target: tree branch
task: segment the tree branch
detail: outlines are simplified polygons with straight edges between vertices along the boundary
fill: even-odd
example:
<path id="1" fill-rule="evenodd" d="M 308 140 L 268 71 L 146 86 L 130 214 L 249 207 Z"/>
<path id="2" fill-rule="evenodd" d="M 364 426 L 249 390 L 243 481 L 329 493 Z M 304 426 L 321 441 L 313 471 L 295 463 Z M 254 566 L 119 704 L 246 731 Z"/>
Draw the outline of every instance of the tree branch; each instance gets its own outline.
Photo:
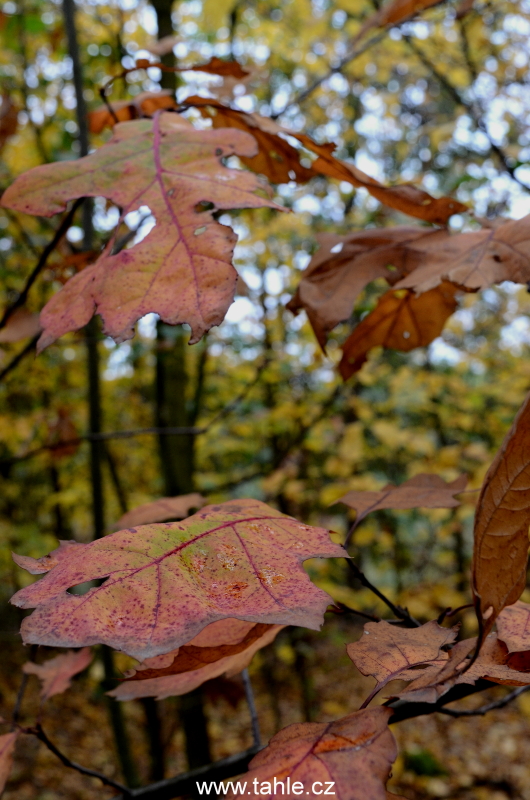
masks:
<path id="1" fill-rule="evenodd" d="M 420 622 L 413 618 L 407 610 L 396 605 L 369 581 L 362 571 L 356 566 L 349 556 L 346 560 L 349 567 L 354 573 L 360 583 L 374 593 L 379 599 L 387 605 L 396 617 L 406 623 L 407 627 L 420 627 Z"/>
<path id="2" fill-rule="evenodd" d="M 254 694 L 248 668 L 246 668 L 242 671 L 242 675 L 247 703 L 249 708 L 251 719 L 251 723 L 254 745 L 256 747 L 261 747 L 261 736 L 258 716 L 256 707 Z"/>
<path id="3" fill-rule="evenodd" d="M 55 744 L 53 744 L 44 731 L 41 724 L 39 723 L 33 728 L 23 728 L 22 732 L 36 736 L 66 767 L 73 769 L 84 775 L 97 778 L 104 784 L 122 792 L 123 799 L 132 797 L 132 792 L 125 786 L 92 769 L 84 767 L 72 761 L 59 750 Z"/>
<path id="4" fill-rule="evenodd" d="M 18 366 L 19 363 L 23 360 L 26 355 L 30 353 L 35 346 L 39 338 L 40 334 L 36 335 L 38 336 L 33 337 L 25 347 L 9 362 L 0 373 L 0 382 L 14 369 Z"/>
<path id="5" fill-rule="evenodd" d="M 44 249 L 36 265 L 28 278 L 24 287 L 15 301 L 5 310 L 0 322 L 0 329 L 4 327 L 14 312 L 25 303 L 31 287 L 44 267 L 48 258 L 55 249 L 69 228 L 77 208 L 82 204 L 84 198 L 80 198 L 75 201 L 57 229 L 52 239 Z"/>
<path id="6" fill-rule="evenodd" d="M 463 717 L 482 716 L 490 711 L 503 708 L 516 698 L 530 689 L 529 685 L 517 687 L 517 688 L 497 701 L 493 701 L 476 709 L 466 710 L 440 709 L 440 713 L 456 718 Z"/>

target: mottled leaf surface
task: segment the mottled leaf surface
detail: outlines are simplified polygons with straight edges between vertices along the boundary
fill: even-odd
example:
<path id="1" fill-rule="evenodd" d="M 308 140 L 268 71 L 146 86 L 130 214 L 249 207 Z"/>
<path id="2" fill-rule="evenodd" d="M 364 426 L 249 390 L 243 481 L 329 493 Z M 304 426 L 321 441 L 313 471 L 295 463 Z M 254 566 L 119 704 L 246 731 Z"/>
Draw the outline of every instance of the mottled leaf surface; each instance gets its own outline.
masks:
<path id="1" fill-rule="evenodd" d="M 70 200 L 85 196 L 104 196 L 123 209 L 122 217 L 146 205 L 156 219 L 156 225 L 142 241 L 113 255 L 111 241 L 96 263 L 72 278 L 48 303 L 41 314 L 43 330 L 39 347 L 43 348 L 65 333 L 83 327 L 96 312 L 103 316 L 105 332 L 119 342 L 132 337 L 134 323 L 148 312 L 156 312 L 168 324 L 188 323 L 192 330 L 191 343 L 196 342 L 211 327 L 221 322 L 234 297 L 237 275 L 231 262 L 236 237 L 232 229 L 215 221 L 211 210 L 267 206 L 278 208 L 273 202 L 256 194 L 266 186 L 248 172 L 226 168 L 220 160 L 234 154 L 251 157 L 256 151 L 255 140 L 246 133 L 232 129 L 200 131 L 178 115 L 163 113 L 150 120 L 139 120 L 116 125 L 112 141 L 82 159 L 40 166 L 21 175 L 3 195 L 2 205 L 27 213 L 50 216 L 64 209 Z M 212 203 L 215 209 L 201 210 L 200 203 Z"/>
<path id="2" fill-rule="evenodd" d="M 330 541 L 327 529 L 307 526 L 258 501 L 242 500 L 207 507 L 181 523 L 161 523 L 124 530 L 88 544 L 65 550 L 64 555 L 39 581 L 19 591 L 11 600 L 16 606 L 36 609 L 23 623 L 21 630 L 24 641 L 62 647 L 76 647 L 104 643 L 130 654 L 141 660 L 164 653 L 188 643 L 208 624 L 217 620 L 234 617 L 257 623 L 300 625 L 316 629 L 320 626 L 330 596 L 313 585 L 300 564 L 310 557 L 345 556 L 344 548 Z M 70 594 L 68 589 L 83 582 L 107 578 L 105 582 L 82 595 Z"/>
<path id="3" fill-rule="evenodd" d="M 509 652 L 530 651 L 530 605 L 518 600 L 515 604 L 505 607 L 500 613 L 497 619 L 497 630 L 499 639 L 506 644 Z"/>
<path id="4" fill-rule="evenodd" d="M 161 498 L 153 502 L 139 506 L 125 513 L 118 521 L 114 527 L 117 530 L 172 519 L 183 519 L 187 517 L 192 509 L 202 508 L 208 502 L 200 493 L 191 493 L 184 495 Z"/>
<path id="5" fill-rule="evenodd" d="M 42 664 L 31 662 L 25 663 L 22 668 L 24 673 L 36 675 L 42 683 L 40 696 L 42 703 L 53 696 L 64 692 L 70 687 L 72 677 L 84 670 L 92 662 L 92 653 L 89 647 L 75 651 L 71 651 L 48 660 Z"/>
<path id="6" fill-rule="evenodd" d="M 381 296 L 375 309 L 366 316 L 355 328 L 343 345 L 343 354 L 338 368 L 345 381 L 360 369 L 366 360 L 369 352 L 373 347 L 378 346 L 407 352 L 418 347 L 430 344 L 442 331 L 447 320 L 457 308 L 456 296 L 460 288 L 446 281 L 436 288 L 417 296 L 410 290 L 391 290 Z"/>
<path id="7" fill-rule="evenodd" d="M 467 484 L 467 475 L 462 475 L 451 482 L 446 482 L 437 474 L 421 473 L 399 485 L 388 484 L 379 491 L 350 491 L 336 502 L 344 503 L 357 511 L 357 520 L 363 519 L 370 512 L 382 509 L 442 508 L 451 508 L 459 506 L 460 502 L 454 496 L 463 491 Z"/>
<path id="8" fill-rule="evenodd" d="M 444 629 L 435 621 L 431 621 L 417 628 L 409 629 L 401 628 L 383 621 L 375 623 L 371 622 L 364 624 L 363 634 L 359 640 L 346 646 L 348 655 L 362 674 L 376 678 L 377 684 L 369 699 L 390 681 L 402 678 L 402 672 L 434 660 L 443 660 L 448 658 L 441 648 L 453 643 L 457 635 L 458 628 Z"/>
<path id="9" fill-rule="evenodd" d="M 337 800 L 387 800 L 385 784 L 389 777 L 391 766 L 396 756 L 396 743 L 387 725 L 392 712 L 388 709 L 380 707 L 353 713 L 341 719 L 328 723 L 300 723 L 288 726 L 273 737 L 266 748 L 250 762 L 249 771 L 239 779 L 247 782 L 247 791 L 240 795 L 231 795 L 243 798 L 249 796 L 270 798 L 279 796 L 281 788 L 274 793 L 274 779 L 285 782 L 290 779 L 291 791 L 287 792 L 286 783 L 284 797 L 297 798 L 298 791 L 292 791 L 293 783 L 303 784 L 303 791 L 296 787 L 303 796 L 314 796 L 312 788 L 316 781 L 321 781 L 324 792 L 331 780 Z M 266 781 L 271 783 L 271 790 L 267 791 Z M 256 793 L 253 780 L 258 780 Z"/>
<path id="10" fill-rule="evenodd" d="M 529 540 L 528 533 L 530 522 L 530 394 L 525 400 L 485 477 L 477 505 L 474 530 L 474 547 L 472 567 L 472 583 L 476 610 L 483 637 L 489 632 L 502 609 L 513 604 L 518 600 L 526 585 L 526 580 Z"/>
<path id="11" fill-rule="evenodd" d="M 205 628 L 189 644 L 163 655 L 144 661 L 128 676 L 127 680 L 109 694 L 117 699 L 122 700 L 151 696 L 161 699 L 165 697 L 185 694 L 208 680 L 224 675 L 228 677 L 235 675 L 247 667 L 258 650 L 272 642 L 283 626 L 252 623 L 234 619 L 228 619 L 213 623 Z"/>

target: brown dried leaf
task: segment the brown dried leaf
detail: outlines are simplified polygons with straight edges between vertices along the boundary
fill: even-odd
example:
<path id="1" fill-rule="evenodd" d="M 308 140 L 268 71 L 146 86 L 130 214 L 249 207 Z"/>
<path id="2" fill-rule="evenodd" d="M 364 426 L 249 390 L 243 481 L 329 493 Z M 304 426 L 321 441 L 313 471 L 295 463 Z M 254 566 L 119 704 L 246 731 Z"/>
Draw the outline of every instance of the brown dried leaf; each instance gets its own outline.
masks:
<path id="1" fill-rule="evenodd" d="M 200 493 L 192 493 L 173 497 L 166 497 L 150 503 L 139 506 L 125 513 L 114 526 L 115 531 L 140 525 L 164 521 L 172 519 L 183 519 L 187 517 L 192 509 L 200 509 L 206 504 L 206 500 Z"/>
<path id="2" fill-rule="evenodd" d="M 365 623 L 362 638 L 354 643 L 347 645 L 347 654 L 362 674 L 372 676 L 378 681 L 367 702 L 382 688 L 392 680 L 403 679 L 403 673 L 410 669 L 434 660 L 446 660 L 448 657 L 441 648 L 454 642 L 458 631 L 457 627 L 451 629 L 443 628 L 435 621 L 431 621 L 417 628 L 411 629 L 399 628 L 384 621 Z"/>
<path id="3" fill-rule="evenodd" d="M 353 713 L 341 719 L 328 723 L 298 723 L 287 727 L 274 736 L 266 747 L 249 763 L 249 772 L 242 776 L 241 781 L 246 781 L 245 792 L 231 797 L 254 797 L 271 798 L 280 796 L 278 781 L 284 781 L 285 797 L 294 798 L 300 794 L 314 796 L 313 785 L 320 780 L 323 793 L 330 784 L 337 800 L 387 800 L 387 793 L 385 788 L 396 753 L 395 741 L 388 727 L 388 720 L 392 713 L 388 708 L 379 707 Z M 299 782 L 303 788 L 297 787 L 292 787 Z M 266 782 L 270 783 L 270 791 L 267 790 Z M 289 779 L 290 789 L 286 786 Z"/>
<path id="4" fill-rule="evenodd" d="M 196 65 L 188 67 L 182 67 L 180 71 L 195 71 L 217 75 L 223 77 L 232 77 L 238 79 L 244 79 L 249 76 L 250 70 L 243 68 L 236 60 L 227 60 L 214 56 L 207 63 L 200 65 Z"/>
<path id="5" fill-rule="evenodd" d="M 456 294 L 462 289 L 446 281 L 443 284 L 417 297 L 411 290 L 391 290 L 384 294 L 379 300 L 375 309 L 359 323 L 342 347 L 343 355 L 339 365 L 339 371 L 345 381 L 361 368 L 367 358 L 369 350 L 376 346 L 381 346 L 407 352 L 418 347 L 427 345 L 440 335 L 447 320 L 457 308 Z"/>
<path id="6" fill-rule="evenodd" d="M 233 676 L 247 667 L 258 650 L 272 642 L 283 626 L 277 625 L 257 624 L 234 619 L 228 619 L 213 623 L 205 628 L 188 644 L 166 654 L 144 661 L 127 677 L 126 681 L 109 694 L 119 700 L 124 700 L 150 696 L 155 696 L 159 699 L 184 694 L 194 689 L 205 682 L 221 675 Z"/>
<path id="7" fill-rule="evenodd" d="M 296 293 L 287 305 L 288 309 L 295 313 L 304 308 L 319 342 L 324 349 L 328 333 L 340 322 L 350 317 L 356 299 L 366 285 L 377 278 L 384 277 L 391 286 L 418 266 L 421 258 L 414 248 L 414 243 L 434 235 L 438 237 L 438 232 L 418 227 L 398 226 L 390 228 L 356 231 L 345 236 L 326 233 L 317 235 L 319 248 L 304 272 Z"/>
<path id="8" fill-rule="evenodd" d="M 505 607 L 500 613 L 497 619 L 497 630 L 499 639 L 506 644 L 509 652 L 530 651 L 530 605 L 518 600 L 515 604 Z"/>
<path id="9" fill-rule="evenodd" d="M 376 27 L 381 27 L 387 25 L 396 25 L 414 16 L 424 10 L 433 6 L 440 4 L 443 0 L 392 0 L 368 18 L 354 39 L 353 44 L 357 42 L 364 36 L 366 32 Z"/>
<path id="10" fill-rule="evenodd" d="M 171 52 L 175 46 L 177 44 L 182 41 L 181 37 L 174 35 L 167 35 L 147 46 L 146 49 L 155 56 L 161 57 Z"/>
<path id="11" fill-rule="evenodd" d="M 14 731 L 0 736 L 0 795 L 2 794 L 10 774 L 13 764 L 14 750 L 19 733 L 18 729 Z"/>
<path id="12" fill-rule="evenodd" d="M 22 668 L 23 672 L 36 675 L 42 682 L 40 697 L 42 703 L 53 696 L 64 692 L 70 687 L 72 677 L 81 672 L 92 662 L 92 652 L 88 647 L 80 650 L 74 650 L 50 659 L 41 665 L 31 662 L 25 663 Z"/>
<path id="13" fill-rule="evenodd" d="M 318 174 L 313 169 L 303 166 L 300 162 L 301 153 L 278 134 L 291 134 L 272 120 L 253 113 L 247 113 L 233 109 L 212 98 L 204 98 L 197 96 L 191 96 L 185 99 L 184 104 L 198 108 L 203 117 L 212 120 L 213 128 L 236 128 L 251 134 L 256 140 L 258 147 L 257 155 L 250 157 L 240 157 L 241 161 L 250 169 L 257 173 L 265 175 L 272 183 L 287 183 L 294 177 L 299 182 L 305 182 Z"/>
<path id="14" fill-rule="evenodd" d="M 485 477 L 477 505 L 474 530 L 474 547 L 472 567 L 472 585 L 482 638 L 489 633 L 503 608 L 513 605 L 520 597 L 526 585 L 527 564 L 529 543 L 528 532 L 530 521 L 530 393 L 518 413 Z"/>
<path id="15" fill-rule="evenodd" d="M 319 173 L 348 182 L 355 186 L 364 188 L 374 197 L 385 205 L 410 216 L 439 225 L 445 225 L 452 214 L 468 212 L 468 207 L 451 197 L 434 198 L 426 192 L 411 184 L 404 184 L 393 186 L 386 186 L 363 172 L 354 165 L 335 158 L 329 153 L 316 159 L 312 164 L 312 168 Z"/>
<path id="16" fill-rule="evenodd" d="M 530 280 L 530 214 L 518 220 L 509 220 L 479 231 L 468 232 L 444 237 L 442 242 L 435 237 L 422 241 L 417 248 L 422 254 L 422 264 L 398 283 L 395 288 L 412 288 L 418 293 L 427 292 L 446 280 L 472 291 L 476 291 L 506 280 L 524 284 Z"/>
<path id="17" fill-rule="evenodd" d="M 128 100 L 116 102 L 111 104 L 115 117 L 110 111 L 106 104 L 88 113 L 90 131 L 95 134 L 99 134 L 107 127 L 112 128 L 117 122 L 123 122 L 143 117 L 152 117 L 157 110 L 175 108 L 176 104 L 172 90 L 162 90 L 158 92 L 144 92 Z"/>
<path id="18" fill-rule="evenodd" d="M 41 330 L 39 318 L 39 314 L 35 314 L 28 311 L 24 308 L 19 308 L 10 316 L 6 325 L 0 331 L 0 343 L 15 343 L 27 338 L 37 335 Z"/>
<path id="19" fill-rule="evenodd" d="M 399 485 L 388 484 L 379 491 L 351 491 L 336 501 L 344 503 L 357 511 L 357 520 L 361 520 L 370 512 L 382 509 L 441 508 L 454 508 L 461 504 L 454 496 L 465 490 L 467 483 L 467 475 L 461 475 L 452 482 L 447 483 L 439 475 L 433 474 L 421 473 Z"/>

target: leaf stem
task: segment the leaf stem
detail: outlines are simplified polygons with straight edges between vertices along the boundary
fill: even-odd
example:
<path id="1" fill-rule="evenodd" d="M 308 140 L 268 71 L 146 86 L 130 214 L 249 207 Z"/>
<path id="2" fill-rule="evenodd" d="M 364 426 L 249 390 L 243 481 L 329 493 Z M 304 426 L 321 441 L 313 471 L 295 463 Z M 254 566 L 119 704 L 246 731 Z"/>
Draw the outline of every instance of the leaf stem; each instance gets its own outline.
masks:
<path id="1" fill-rule="evenodd" d="M 249 673 L 246 667 L 242 672 L 242 677 L 244 685 L 246 699 L 251 718 L 251 723 L 253 738 L 253 744 L 257 747 L 261 747 L 261 736 L 258 716 L 253 689 Z"/>
<path id="2" fill-rule="evenodd" d="M 355 565 L 350 556 L 346 560 L 348 565 L 362 585 L 371 591 L 390 608 L 394 615 L 404 622 L 409 627 L 419 627 L 421 623 L 412 617 L 407 610 L 396 605 L 377 588 L 373 585 L 359 568 Z"/>

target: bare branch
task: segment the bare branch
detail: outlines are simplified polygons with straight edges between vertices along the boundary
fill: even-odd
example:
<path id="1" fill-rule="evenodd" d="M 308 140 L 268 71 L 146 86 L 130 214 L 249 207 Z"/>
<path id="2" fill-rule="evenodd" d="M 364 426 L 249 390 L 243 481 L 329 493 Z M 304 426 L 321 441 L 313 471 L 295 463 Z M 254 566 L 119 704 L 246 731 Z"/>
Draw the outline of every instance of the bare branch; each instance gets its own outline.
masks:
<path id="1" fill-rule="evenodd" d="M 245 668 L 242 672 L 242 677 L 244 685 L 245 694 L 251 717 L 251 723 L 254 745 L 259 748 L 261 745 L 261 736 L 259 722 L 251 680 L 249 675 L 248 668 Z"/>
<path id="2" fill-rule="evenodd" d="M 522 694 L 530 689 L 529 685 L 517 687 L 517 688 L 502 698 L 498 700 L 482 706 L 476 709 L 468 710 L 439 709 L 440 713 L 456 718 L 463 717 L 482 716 L 490 711 L 503 708 Z"/>
<path id="3" fill-rule="evenodd" d="M 396 605 L 377 588 L 372 584 L 364 574 L 354 563 L 350 558 L 346 559 L 348 565 L 362 585 L 371 591 L 388 606 L 394 615 L 405 623 L 409 627 L 419 627 L 421 623 L 412 617 L 407 610 Z"/>

